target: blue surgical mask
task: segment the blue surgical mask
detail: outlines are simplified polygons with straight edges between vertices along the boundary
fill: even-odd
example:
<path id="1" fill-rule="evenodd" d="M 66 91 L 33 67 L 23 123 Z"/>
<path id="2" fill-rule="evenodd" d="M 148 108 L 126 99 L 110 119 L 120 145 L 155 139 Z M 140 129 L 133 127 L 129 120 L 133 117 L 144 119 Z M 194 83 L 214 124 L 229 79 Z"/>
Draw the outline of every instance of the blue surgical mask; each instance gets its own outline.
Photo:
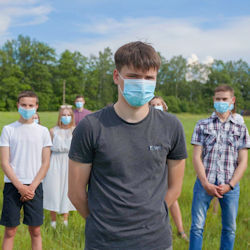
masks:
<path id="1" fill-rule="evenodd" d="M 154 106 L 154 108 L 159 110 L 164 111 L 163 108 L 163 106 L 161 105 L 157 106 Z"/>
<path id="2" fill-rule="evenodd" d="M 34 123 L 39 124 L 39 119 L 33 119 Z"/>
<path id="3" fill-rule="evenodd" d="M 22 117 L 26 120 L 28 120 L 36 113 L 36 109 L 34 108 L 30 109 L 26 109 L 20 106 L 19 105 L 18 111 Z"/>
<path id="4" fill-rule="evenodd" d="M 224 102 L 220 101 L 222 102 L 214 102 L 214 106 L 215 110 L 219 113 L 224 113 L 228 111 L 229 109 L 230 111 L 230 107 L 228 102 Z"/>
<path id="5" fill-rule="evenodd" d="M 231 104 L 229 108 L 229 109 L 231 112 L 234 108 L 234 104 Z"/>
<path id="6" fill-rule="evenodd" d="M 123 96 L 129 105 L 133 106 L 138 107 L 143 105 L 150 101 L 154 96 L 154 93 L 156 85 L 156 81 L 141 79 L 125 79 L 119 74 L 119 75 L 124 82 L 124 88 L 123 93 L 120 87 L 121 86 L 118 86 Z"/>
<path id="7" fill-rule="evenodd" d="M 71 119 L 71 116 L 63 116 L 61 117 L 61 121 L 64 125 L 68 125 L 71 121 L 72 117 Z"/>
<path id="8" fill-rule="evenodd" d="M 75 102 L 75 106 L 78 108 L 82 108 L 83 106 L 83 102 Z"/>

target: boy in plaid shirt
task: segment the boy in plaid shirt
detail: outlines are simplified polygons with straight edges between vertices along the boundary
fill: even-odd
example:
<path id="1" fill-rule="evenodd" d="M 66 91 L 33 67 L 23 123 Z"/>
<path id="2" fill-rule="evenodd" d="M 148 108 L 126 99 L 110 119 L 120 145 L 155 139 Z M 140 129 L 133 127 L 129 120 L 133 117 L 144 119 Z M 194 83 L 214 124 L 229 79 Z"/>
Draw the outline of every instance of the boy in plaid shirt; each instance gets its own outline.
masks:
<path id="1" fill-rule="evenodd" d="M 240 191 L 239 182 L 243 175 L 247 167 L 248 155 L 248 148 L 250 148 L 250 138 L 245 124 L 239 123 L 232 115 L 231 111 L 235 101 L 234 91 L 230 86 L 224 85 L 216 87 L 213 99 L 215 111 L 208 119 L 201 120 L 197 123 L 193 133 L 191 144 L 194 144 L 193 157 L 193 162 L 195 170 L 197 174 L 197 179 L 194 186 L 192 208 L 192 223 L 190 233 L 190 245 L 189 249 L 194 250 L 202 249 L 203 231 L 208 207 L 214 196 L 219 198 L 222 214 L 222 224 L 221 245 L 220 249 L 229 250 L 233 249 L 235 237 L 237 211 Z"/>

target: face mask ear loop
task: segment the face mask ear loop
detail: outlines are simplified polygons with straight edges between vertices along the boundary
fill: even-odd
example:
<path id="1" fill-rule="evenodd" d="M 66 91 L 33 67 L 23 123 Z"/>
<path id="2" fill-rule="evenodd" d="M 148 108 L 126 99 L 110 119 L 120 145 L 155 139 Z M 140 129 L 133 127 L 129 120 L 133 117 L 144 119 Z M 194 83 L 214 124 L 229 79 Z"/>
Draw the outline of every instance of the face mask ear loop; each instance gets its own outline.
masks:
<path id="1" fill-rule="evenodd" d="M 117 71 L 120 78 L 124 81 L 124 79 L 121 75 L 119 71 Z"/>
<path id="2" fill-rule="evenodd" d="M 120 85 L 118 85 L 118 88 L 122 95 L 123 95 L 123 91 L 121 89 Z"/>
<path id="3" fill-rule="evenodd" d="M 120 85 L 118 85 L 118 88 L 122 95 L 123 95 L 123 91 L 121 89 Z M 117 71 L 120 78 L 124 81 L 124 79 L 121 75 L 119 71 Z"/>

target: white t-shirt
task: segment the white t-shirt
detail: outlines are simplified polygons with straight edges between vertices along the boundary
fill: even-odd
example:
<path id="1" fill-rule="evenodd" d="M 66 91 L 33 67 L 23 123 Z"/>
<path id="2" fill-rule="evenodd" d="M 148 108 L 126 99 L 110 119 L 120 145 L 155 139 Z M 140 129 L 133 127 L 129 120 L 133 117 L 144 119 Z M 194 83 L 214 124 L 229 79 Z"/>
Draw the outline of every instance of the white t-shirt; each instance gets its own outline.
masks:
<path id="1" fill-rule="evenodd" d="M 10 165 L 13 169 L 17 177 L 21 183 L 26 184 L 31 184 L 34 178 L 38 172 L 41 166 L 42 162 L 42 151 L 44 147 L 52 146 L 52 144 L 49 132 L 47 128 L 38 124 L 34 123 L 28 124 L 23 124 L 18 121 L 10 124 L 3 127 L 2 133 L 0 139 L 0 146 L 6 147 L 10 147 Z M 4 182 L 7 183 L 11 182 L 6 175 L 4 178 Z"/>

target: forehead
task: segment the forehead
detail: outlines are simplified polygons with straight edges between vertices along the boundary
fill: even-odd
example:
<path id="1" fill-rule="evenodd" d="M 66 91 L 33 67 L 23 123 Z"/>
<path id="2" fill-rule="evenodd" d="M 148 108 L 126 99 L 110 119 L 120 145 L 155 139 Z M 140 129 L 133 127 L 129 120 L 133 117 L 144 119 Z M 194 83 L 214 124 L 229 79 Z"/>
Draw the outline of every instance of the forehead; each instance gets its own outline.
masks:
<path id="1" fill-rule="evenodd" d="M 78 99 L 77 97 L 75 101 L 78 102 L 84 101 L 84 98 L 83 97 L 79 97 Z"/>
<path id="2" fill-rule="evenodd" d="M 148 70 L 139 69 L 135 69 L 134 67 L 123 66 L 120 72 L 124 74 L 131 74 L 146 75 L 157 76 L 158 71 L 157 70 L 157 69 L 152 68 Z"/>
<path id="3" fill-rule="evenodd" d="M 231 92 L 229 91 L 219 91 L 221 92 L 216 92 L 214 96 L 216 97 L 214 98 L 231 98 L 232 96 Z"/>
<path id="4" fill-rule="evenodd" d="M 153 99 L 150 103 L 152 103 L 150 104 L 154 106 L 155 105 L 162 105 L 162 101 L 158 98 Z"/>
<path id="5" fill-rule="evenodd" d="M 63 109 L 62 111 L 62 115 L 71 115 L 71 113 L 69 109 Z"/>
<path id="6" fill-rule="evenodd" d="M 38 117 L 37 113 L 36 115 L 35 113 L 33 116 L 33 119 L 37 119 Z"/>
<path id="7" fill-rule="evenodd" d="M 19 99 L 19 103 L 22 104 L 32 104 L 36 105 L 37 100 L 36 97 L 23 97 Z"/>

